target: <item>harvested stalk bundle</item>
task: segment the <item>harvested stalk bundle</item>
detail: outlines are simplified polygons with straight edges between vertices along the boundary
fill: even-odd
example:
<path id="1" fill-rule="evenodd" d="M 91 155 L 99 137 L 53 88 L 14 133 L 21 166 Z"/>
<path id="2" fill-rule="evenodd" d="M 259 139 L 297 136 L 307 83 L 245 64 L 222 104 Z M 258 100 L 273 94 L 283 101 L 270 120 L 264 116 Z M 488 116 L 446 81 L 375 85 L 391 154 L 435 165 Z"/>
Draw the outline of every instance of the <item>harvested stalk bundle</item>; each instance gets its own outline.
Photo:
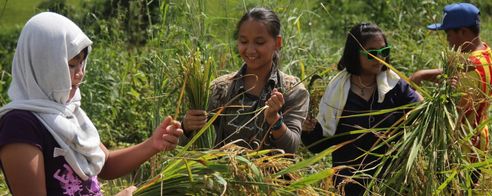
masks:
<path id="1" fill-rule="evenodd" d="M 338 146 L 330 148 L 321 153 L 317 156 L 301 161 L 297 161 L 298 157 L 292 154 L 285 154 L 273 149 L 255 151 L 240 147 L 233 144 L 229 144 L 221 148 L 205 151 L 182 151 L 177 156 L 171 157 L 163 163 L 163 168 L 161 173 L 139 188 L 134 194 L 137 195 L 320 195 L 325 195 L 330 192 L 322 189 L 316 189 L 310 185 L 328 178 L 335 173 L 336 168 L 328 168 L 317 173 L 307 175 L 305 170 L 311 165 L 319 161 L 338 147 Z"/>
<path id="2" fill-rule="evenodd" d="M 179 58 L 184 77 L 183 87 L 189 103 L 189 108 L 193 109 L 202 110 L 208 110 L 208 103 L 209 95 L 210 87 L 209 89 L 210 84 L 213 79 L 214 61 L 211 57 L 207 58 L 202 55 L 199 48 L 190 53 L 189 56 L 182 56 Z M 210 126 L 207 131 L 200 136 L 193 147 L 205 149 L 213 148 L 215 141 L 215 131 L 213 126 Z"/>

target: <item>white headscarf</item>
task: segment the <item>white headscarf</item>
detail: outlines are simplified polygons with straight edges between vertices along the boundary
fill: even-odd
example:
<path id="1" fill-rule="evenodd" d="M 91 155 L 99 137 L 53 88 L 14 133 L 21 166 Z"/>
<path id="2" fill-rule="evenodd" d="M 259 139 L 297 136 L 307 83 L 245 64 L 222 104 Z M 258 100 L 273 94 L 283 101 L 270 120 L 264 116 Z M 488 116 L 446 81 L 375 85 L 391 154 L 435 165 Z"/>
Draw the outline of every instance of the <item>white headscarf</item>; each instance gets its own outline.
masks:
<path id="1" fill-rule="evenodd" d="M 14 109 L 31 111 L 43 124 L 53 136 L 62 149 L 55 149 L 53 157 L 62 155 L 74 171 L 81 179 L 86 180 L 90 177 L 95 176 L 101 171 L 105 161 L 105 155 L 100 146 L 100 139 L 97 130 L 80 106 L 80 93 L 78 89 L 73 99 L 68 101 L 71 88 L 71 82 L 68 61 L 77 55 L 85 48 L 90 49 L 92 42 L 77 25 L 67 18 L 55 13 L 45 12 L 36 15 L 29 20 L 24 27 L 19 38 L 12 66 L 12 80 L 8 93 L 12 102 L 0 108 L 0 117 Z"/>

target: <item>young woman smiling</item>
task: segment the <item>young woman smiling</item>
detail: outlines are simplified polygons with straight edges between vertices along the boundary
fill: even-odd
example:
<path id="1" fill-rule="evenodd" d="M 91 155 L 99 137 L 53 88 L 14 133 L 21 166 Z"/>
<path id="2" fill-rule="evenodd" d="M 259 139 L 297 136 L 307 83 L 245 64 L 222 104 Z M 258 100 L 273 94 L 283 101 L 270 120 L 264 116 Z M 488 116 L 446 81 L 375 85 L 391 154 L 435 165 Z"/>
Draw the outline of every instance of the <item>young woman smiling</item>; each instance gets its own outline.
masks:
<path id="1" fill-rule="evenodd" d="M 212 82 L 211 89 L 211 95 L 209 99 L 209 111 L 223 106 L 236 96 L 238 99 L 232 100 L 231 105 L 241 105 L 245 107 L 227 108 L 223 113 L 228 114 L 217 119 L 214 123 L 216 134 L 216 148 L 232 141 L 238 141 L 239 145 L 253 149 L 275 148 L 290 153 L 294 153 L 301 142 L 300 138 L 301 126 L 307 114 L 309 97 L 307 91 L 302 84 L 298 85 L 299 79 L 279 71 L 279 54 L 282 44 L 282 38 L 280 34 L 281 27 L 279 18 L 273 11 L 263 8 L 252 8 L 238 22 L 235 34 L 238 51 L 244 63 L 238 72 L 229 74 L 219 77 Z M 192 110 L 187 112 L 183 120 L 183 127 L 186 137 L 181 138 L 185 141 L 203 126 L 207 120 L 207 112 L 203 110 Z M 264 106 L 268 106 L 260 115 L 255 118 L 253 111 L 256 111 Z"/>

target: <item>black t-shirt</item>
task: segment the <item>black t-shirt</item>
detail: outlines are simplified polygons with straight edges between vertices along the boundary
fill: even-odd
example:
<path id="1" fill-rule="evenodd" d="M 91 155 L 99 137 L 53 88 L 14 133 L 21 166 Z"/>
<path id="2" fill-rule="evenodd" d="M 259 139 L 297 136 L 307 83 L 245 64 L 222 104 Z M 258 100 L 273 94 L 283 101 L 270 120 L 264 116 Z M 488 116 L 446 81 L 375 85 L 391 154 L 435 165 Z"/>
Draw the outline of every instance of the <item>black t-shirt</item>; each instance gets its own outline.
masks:
<path id="1" fill-rule="evenodd" d="M 60 148 L 57 142 L 37 117 L 29 111 L 17 110 L 12 110 L 3 116 L 0 120 L 0 148 L 8 144 L 19 143 L 23 143 L 30 144 L 38 148 L 42 151 L 44 159 L 46 189 L 48 195 L 102 195 L 97 177 L 92 177 L 85 181 L 75 174 L 73 170 L 66 161 L 63 156 L 58 156 L 54 153 L 55 149 Z M 2 163 L 0 159 L 0 166 L 3 170 Z"/>

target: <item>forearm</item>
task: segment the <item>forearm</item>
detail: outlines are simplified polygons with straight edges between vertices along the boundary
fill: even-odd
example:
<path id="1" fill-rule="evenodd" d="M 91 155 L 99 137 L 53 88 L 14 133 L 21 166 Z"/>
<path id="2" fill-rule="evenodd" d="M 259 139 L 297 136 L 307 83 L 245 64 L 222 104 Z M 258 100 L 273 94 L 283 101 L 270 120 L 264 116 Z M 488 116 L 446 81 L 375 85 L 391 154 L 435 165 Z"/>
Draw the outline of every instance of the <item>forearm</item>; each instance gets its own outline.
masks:
<path id="1" fill-rule="evenodd" d="M 301 142 L 300 135 L 302 123 L 305 117 L 305 112 L 299 111 L 294 113 L 292 110 L 283 115 L 283 122 L 281 126 L 278 130 L 270 130 L 271 136 L 271 141 L 276 147 L 284 150 L 288 153 L 295 153 Z"/>
<path id="2" fill-rule="evenodd" d="M 417 71 L 408 78 L 413 82 L 418 85 L 420 85 L 422 81 L 428 81 L 437 82 L 437 78 L 441 73 L 442 75 L 442 70 L 440 69 L 426 69 L 422 70 L 419 70 Z"/>
<path id="3" fill-rule="evenodd" d="M 174 120 L 168 115 L 159 125 L 155 130 L 150 138 L 139 144 L 126 148 L 110 152 L 102 144 L 101 147 L 105 152 L 107 156 L 106 162 L 101 173 L 99 174 L 102 179 L 113 179 L 124 175 L 135 169 L 151 157 L 161 151 L 168 151 L 174 149 L 178 143 L 178 139 L 183 133 L 180 123 Z"/>
<path id="4" fill-rule="evenodd" d="M 281 127 L 277 130 L 271 130 L 271 134 L 274 139 L 278 139 L 284 135 L 285 135 L 286 132 L 289 131 L 287 126 L 283 123 L 282 123 Z"/>
<path id="5" fill-rule="evenodd" d="M 412 74 L 409 78 L 410 82 L 411 81 L 417 85 L 421 85 L 422 80 L 419 76 L 414 73 L 415 74 Z"/>
<path id="6" fill-rule="evenodd" d="M 100 178 L 105 179 L 112 179 L 117 178 L 123 176 L 136 169 L 143 163 L 158 152 L 158 150 L 153 148 L 150 143 L 150 140 L 147 140 L 139 144 L 126 148 L 113 151 L 109 151 L 107 160 L 99 176 Z"/>
<path id="7" fill-rule="evenodd" d="M 287 153 L 295 153 L 301 141 L 300 138 L 299 129 L 298 131 L 294 131 L 290 129 L 284 124 L 281 130 L 274 131 L 270 132 L 272 133 L 272 137 L 271 139 L 274 146 L 280 149 L 282 149 Z M 279 134 L 281 136 L 276 137 L 275 138 L 275 134 Z M 283 133 L 278 133 L 279 131 L 283 131 Z"/>
<path id="8" fill-rule="evenodd" d="M 286 96 L 286 103 L 285 103 L 282 115 L 283 121 L 284 122 L 279 130 L 272 130 L 272 135 L 271 139 L 273 144 L 278 148 L 284 149 L 288 153 L 295 153 L 299 146 L 301 142 L 301 136 L 302 124 L 306 118 L 308 109 L 309 101 L 309 95 L 307 91 L 303 88 L 299 87 L 293 92 L 287 95 Z"/>

